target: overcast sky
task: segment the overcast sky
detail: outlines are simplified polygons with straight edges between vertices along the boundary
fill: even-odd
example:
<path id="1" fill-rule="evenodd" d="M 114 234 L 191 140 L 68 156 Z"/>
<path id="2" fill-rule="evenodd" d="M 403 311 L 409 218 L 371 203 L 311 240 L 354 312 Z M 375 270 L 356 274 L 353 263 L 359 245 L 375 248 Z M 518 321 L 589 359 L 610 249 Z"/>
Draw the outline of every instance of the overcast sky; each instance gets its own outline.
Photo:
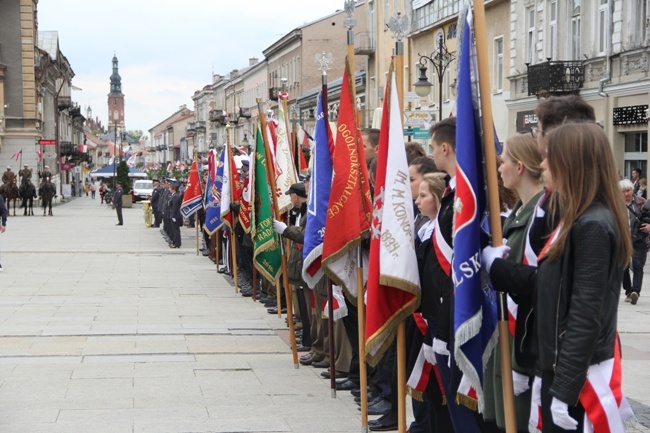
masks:
<path id="1" fill-rule="evenodd" d="M 191 95 L 211 82 L 212 73 L 225 75 L 232 70 L 247 67 L 249 57 L 263 58 L 262 51 L 296 27 L 329 15 L 344 7 L 344 0 L 68 0 L 40 0 L 38 4 L 39 31 L 58 31 L 60 49 L 74 71 L 73 85 L 83 90 L 73 92 L 73 100 L 85 108 L 90 105 L 95 116 L 107 127 L 107 96 L 110 90 L 113 54 L 117 55 L 125 100 L 125 123 L 128 130 L 140 129 L 145 133 L 151 128 L 171 115 L 184 104 L 193 109 Z"/>

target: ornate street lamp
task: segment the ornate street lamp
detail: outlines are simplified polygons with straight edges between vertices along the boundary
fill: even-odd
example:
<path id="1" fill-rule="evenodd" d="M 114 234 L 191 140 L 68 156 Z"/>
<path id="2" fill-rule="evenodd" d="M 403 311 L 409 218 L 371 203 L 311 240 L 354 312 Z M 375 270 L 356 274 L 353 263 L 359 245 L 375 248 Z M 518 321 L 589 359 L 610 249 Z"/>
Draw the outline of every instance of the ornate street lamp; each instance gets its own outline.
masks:
<path id="1" fill-rule="evenodd" d="M 456 57 L 448 51 L 444 41 L 444 35 L 442 32 L 438 34 L 437 49 L 429 56 L 421 55 L 419 61 L 419 67 L 420 75 L 418 81 L 413 85 L 415 93 L 421 97 L 428 96 L 433 86 L 428 80 L 426 63 L 427 65 L 427 60 L 432 63 L 436 71 L 438 77 L 439 87 L 439 97 L 438 106 L 439 114 L 438 121 L 442 120 L 442 90 L 444 75 L 449 65 Z"/>

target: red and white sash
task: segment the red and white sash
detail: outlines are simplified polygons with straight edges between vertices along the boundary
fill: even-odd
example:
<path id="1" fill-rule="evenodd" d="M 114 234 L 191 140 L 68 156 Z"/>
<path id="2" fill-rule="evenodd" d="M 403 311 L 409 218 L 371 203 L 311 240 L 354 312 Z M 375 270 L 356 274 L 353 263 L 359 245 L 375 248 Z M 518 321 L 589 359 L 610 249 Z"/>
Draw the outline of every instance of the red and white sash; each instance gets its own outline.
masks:
<path id="1" fill-rule="evenodd" d="M 451 262 L 453 255 L 453 250 L 451 246 L 447 243 L 441 231 L 438 218 L 436 218 L 434 227 L 433 236 L 433 244 L 435 253 L 439 263 L 441 267 L 447 276 L 451 276 Z"/>
<path id="2" fill-rule="evenodd" d="M 595 365 L 589 367 L 585 384 L 580 394 L 579 399 L 585 410 L 584 433 L 624 433 L 626 421 L 633 419 L 634 415 L 630 406 L 622 391 L 622 367 L 618 334 L 615 343 L 614 357 Z"/>

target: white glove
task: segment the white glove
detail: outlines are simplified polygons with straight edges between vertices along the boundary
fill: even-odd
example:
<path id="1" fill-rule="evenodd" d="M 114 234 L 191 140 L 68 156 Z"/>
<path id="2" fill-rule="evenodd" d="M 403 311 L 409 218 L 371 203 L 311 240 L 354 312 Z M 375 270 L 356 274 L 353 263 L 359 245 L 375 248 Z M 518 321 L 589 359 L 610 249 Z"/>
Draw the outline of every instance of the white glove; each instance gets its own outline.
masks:
<path id="1" fill-rule="evenodd" d="M 530 389 L 529 377 L 526 375 L 517 372 L 513 370 L 512 373 L 514 396 L 518 396 Z"/>
<path id="2" fill-rule="evenodd" d="M 437 354 L 445 356 L 450 356 L 450 353 L 447 348 L 447 343 L 441 340 L 434 338 L 432 346 L 434 352 Z"/>
<path id="3" fill-rule="evenodd" d="M 425 359 L 431 364 L 434 365 L 437 363 L 435 356 L 435 353 L 432 346 L 425 344 L 423 344 L 423 351 Z"/>
<path id="4" fill-rule="evenodd" d="M 568 405 L 554 397 L 553 398 L 551 404 L 551 411 L 553 422 L 556 426 L 560 427 L 566 430 L 577 430 L 578 422 L 570 416 L 568 412 Z"/>
<path id="5" fill-rule="evenodd" d="M 482 264 L 489 274 L 490 269 L 495 259 L 500 258 L 507 258 L 508 254 L 511 249 L 508 245 L 502 245 L 497 247 L 488 246 L 483 249 L 481 256 Z"/>
<path id="6" fill-rule="evenodd" d="M 176 219 L 174 218 L 172 218 L 172 222 L 176 222 Z"/>
<path id="7" fill-rule="evenodd" d="M 280 221 L 274 219 L 273 222 L 273 227 L 275 232 L 279 234 L 281 234 L 286 230 L 287 226 L 286 224 Z"/>

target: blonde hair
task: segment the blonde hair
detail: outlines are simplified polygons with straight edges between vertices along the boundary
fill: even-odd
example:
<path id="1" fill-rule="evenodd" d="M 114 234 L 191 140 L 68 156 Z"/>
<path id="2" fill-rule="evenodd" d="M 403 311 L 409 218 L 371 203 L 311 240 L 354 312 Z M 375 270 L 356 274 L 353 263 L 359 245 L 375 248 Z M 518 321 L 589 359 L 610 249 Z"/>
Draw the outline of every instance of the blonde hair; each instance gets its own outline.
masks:
<path id="1" fill-rule="evenodd" d="M 446 174 L 441 172 L 437 172 L 435 173 L 426 173 L 422 178 L 422 182 L 426 182 L 428 187 L 429 192 L 432 194 L 436 203 L 437 207 L 439 207 L 442 196 L 445 190 L 446 186 L 445 180 Z"/>
<path id="2" fill-rule="evenodd" d="M 541 168 L 540 166 L 543 158 L 539 152 L 536 139 L 529 134 L 520 134 L 509 138 L 506 142 L 505 150 L 509 158 L 516 162 L 521 162 L 526 169 L 530 177 L 541 182 Z"/>
<path id="3" fill-rule="evenodd" d="M 550 249 L 549 254 L 550 259 L 559 259 L 565 248 L 572 225 L 593 203 L 599 202 L 612 213 L 619 229 L 620 252 L 619 263 L 623 265 L 627 264 L 632 254 L 631 237 L 626 235 L 629 230 L 623 197 L 619 186 L 617 170 L 610 144 L 602 128 L 594 123 L 574 123 L 558 127 L 547 135 L 547 160 L 559 197 L 553 197 L 551 202 L 552 210 L 559 210 L 563 223 L 556 241 Z"/>

